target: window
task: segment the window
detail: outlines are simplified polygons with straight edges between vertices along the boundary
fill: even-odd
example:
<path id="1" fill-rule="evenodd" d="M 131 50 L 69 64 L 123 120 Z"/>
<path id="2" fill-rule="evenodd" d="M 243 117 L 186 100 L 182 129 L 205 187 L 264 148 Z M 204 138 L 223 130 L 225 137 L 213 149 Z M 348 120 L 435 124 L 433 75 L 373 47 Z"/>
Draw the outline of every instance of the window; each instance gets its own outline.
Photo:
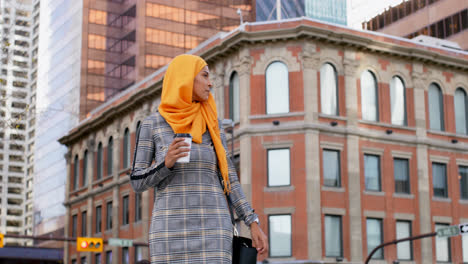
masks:
<path id="1" fill-rule="evenodd" d="M 101 233 L 102 216 L 102 206 L 97 206 L 96 209 L 96 219 L 95 217 L 96 221 L 95 225 L 96 227 L 96 233 Z"/>
<path id="2" fill-rule="evenodd" d="M 437 197 L 448 197 L 447 181 L 446 168 L 446 164 L 438 163 L 432 163 L 433 188 L 434 196 Z"/>
<path id="3" fill-rule="evenodd" d="M 140 246 L 135 246 L 134 262 L 136 263 L 141 260 L 143 259 L 143 254 L 142 249 L 144 249 Z"/>
<path id="4" fill-rule="evenodd" d="M 92 23 L 104 25 L 106 25 L 107 21 L 107 12 L 98 10 L 90 9 L 89 12 L 89 22 Z"/>
<path id="5" fill-rule="evenodd" d="M 128 247 L 124 247 L 123 249 L 122 247 L 122 264 L 129 264 L 129 251 Z"/>
<path id="6" fill-rule="evenodd" d="M 285 186 L 290 185 L 290 149 L 273 149 L 268 151 L 268 186 Z"/>
<path id="7" fill-rule="evenodd" d="M 321 67 L 320 74 L 320 83 L 321 105 L 321 112 L 325 114 L 332 115 L 339 115 L 338 108 L 338 79 L 336 71 L 334 67 L 330 63 L 326 63 Z"/>
<path id="8" fill-rule="evenodd" d="M 382 223 L 382 219 L 378 219 L 368 218 L 367 220 L 366 218 L 367 236 L 367 254 L 370 254 L 374 248 L 383 243 Z M 376 252 L 375 252 L 372 258 L 375 259 L 382 259 L 384 258 L 383 251 L 384 250 L 380 249 Z"/>
<path id="9" fill-rule="evenodd" d="M 110 136 L 108 144 L 107 157 L 107 175 L 112 175 L 113 173 L 113 138 L 111 137 Z"/>
<path id="10" fill-rule="evenodd" d="M 325 150 L 324 148 L 323 153 L 323 171 L 324 183 L 323 181 L 324 186 L 337 187 L 341 187 L 340 172 L 340 152 L 336 150 Z"/>
<path id="11" fill-rule="evenodd" d="M 84 256 L 80 258 L 80 264 L 87 264 L 87 260 L 86 256 Z"/>
<path id="12" fill-rule="evenodd" d="M 103 175 L 103 149 L 102 144 L 103 143 L 99 142 L 97 152 L 97 180 L 102 179 Z"/>
<path id="13" fill-rule="evenodd" d="M 466 93 L 463 89 L 459 88 L 455 91 L 454 105 L 455 109 L 456 131 L 457 133 L 462 134 L 468 134 L 468 108 L 467 97 Z"/>
<path id="14" fill-rule="evenodd" d="M 395 189 L 395 193 L 403 193 L 408 194 L 411 192 L 410 189 L 409 165 L 409 161 L 406 159 L 395 158 L 394 161 L 394 169 Z"/>
<path id="15" fill-rule="evenodd" d="M 101 255 L 102 254 L 99 253 L 95 254 L 95 262 L 93 263 L 97 264 L 101 264 L 102 263 L 101 260 Z"/>
<path id="16" fill-rule="evenodd" d="M 90 48 L 104 50 L 106 49 L 106 38 L 103 36 L 91 34 L 89 34 L 88 37 L 88 47 Z"/>
<path id="17" fill-rule="evenodd" d="M 400 77 L 394 76 L 390 82 L 391 112 L 391 123 L 397 125 L 406 125 L 406 107 L 405 90 L 405 86 L 403 82 Z"/>
<path id="18" fill-rule="evenodd" d="M 270 257 L 287 257 L 292 255 L 292 250 L 291 240 L 292 242 L 291 233 L 291 215 L 272 215 L 268 217 L 269 225 L 269 230 L 270 252 Z"/>
<path id="19" fill-rule="evenodd" d="M 74 159 L 74 171 L 73 186 L 73 190 L 76 190 L 78 188 L 79 172 L 79 162 L 78 155 L 76 155 Z"/>
<path id="20" fill-rule="evenodd" d="M 135 196 L 135 222 L 142 220 L 142 202 L 141 204 L 142 198 L 142 193 L 136 193 Z"/>
<path id="21" fill-rule="evenodd" d="M 459 173 L 458 177 L 460 181 L 460 195 L 461 199 L 468 199 L 468 167 L 466 166 L 459 166 L 458 169 L 458 173 Z"/>
<path id="22" fill-rule="evenodd" d="M 342 229 L 341 216 L 325 215 L 325 252 L 327 257 L 343 257 L 342 242 Z"/>
<path id="23" fill-rule="evenodd" d="M 433 83 L 429 86 L 429 113 L 430 125 L 430 129 L 435 130 L 444 131 L 444 119 L 443 100 L 443 96 L 441 90 L 437 84 Z"/>
<path id="24" fill-rule="evenodd" d="M 130 166 L 130 133 L 128 128 L 126 128 L 124 133 L 123 148 L 123 168 L 129 168 Z"/>
<path id="25" fill-rule="evenodd" d="M 123 197 L 122 218 L 122 225 L 128 225 L 129 223 L 129 196 L 127 195 Z"/>
<path id="26" fill-rule="evenodd" d="M 380 174 L 380 157 L 376 155 L 370 155 L 366 154 L 365 156 L 364 154 L 364 164 L 365 184 L 365 188 L 366 190 L 375 191 L 381 191 Z"/>
<path id="27" fill-rule="evenodd" d="M 468 263 L 468 237 L 467 235 L 463 235 L 462 238 L 462 245 L 463 259 L 463 263 Z"/>
<path id="28" fill-rule="evenodd" d="M 87 149 L 84 153 L 83 162 L 82 179 L 82 185 L 85 186 L 87 185 L 87 169 L 88 157 L 88 153 Z"/>
<path id="29" fill-rule="evenodd" d="M 450 262 L 451 260 L 451 253 L 450 238 L 446 237 L 442 237 L 436 236 L 435 240 L 436 252 L 436 261 L 445 262 Z M 449 226 L 448 224 L 435 223 L 435 231 L 436 231 L 441 228 L 445 228 Z"/>
<path id="30" fill-rule="evenodd" d="M 112 202 L 110 201 L 111 202 L 107 202 L 106 207 L 106 230 L 108 230 L 112 229 Z"/>
<path id="31" fill-rule="evenodd" d="M 229 92 L 230 92 L 229 96 L 230 100 L 229 105 L 229 116 L 232 121 L 237 122 L 239 121 L 239 100 L 240 96 L 239 83 L 239 77 L 237 73 L 238 72 L 233 72 L 230 79 L 229 88 Z"/>
<path id="32" fill-rule="evenodd" d="M 76 237 L 77 235 L 77 215 L 73 215 L 72 218 L 72 237 Z"/>
<path id="33" fill-rule="evenodd" d="M 112 262 L 112 251 L 110 250 L 108 251 L 106 251 L 106 264 L 111 264 Z"/>
<path id="34" fill-rule="evenodd" d="M 266 72 L 266 113 L 270 114 L 289 113 L 289 89 L 288 68 L 284 63 L 276 61 L 272 63 L 267 67 Z"/>
<path id="35" fill-rule="evenodd" d="M 406 242 L 401 242 L 397 244 L 396 243 L 397 249 L 397 258 L 400 260 L 412 260 L 412 245 L 411 241 L 404 241 Z M 409 221 L 397 221 L 396 224 L 396 240 L 406 238 L 411 236 L 411 222 Z"/>
<path id="36" fill-rule="evenodd" d="M 378 98 L 377 83 L 375 77 L 371 72 L 367 70 L 362 73 L 361 78 L 361 101 L 362 119 L 369 121 L 379 121 L 378 102 Z"/>
<path id="37" fill-rule="evenodd" d="M 82 215 L 81 228 L 81 234 L 82 236 L 86 236 L 87 234 L 87 220 L 86 222 L 87 218 L 87 212 L 85 211 L 83 211 L 81 217 Z"/>

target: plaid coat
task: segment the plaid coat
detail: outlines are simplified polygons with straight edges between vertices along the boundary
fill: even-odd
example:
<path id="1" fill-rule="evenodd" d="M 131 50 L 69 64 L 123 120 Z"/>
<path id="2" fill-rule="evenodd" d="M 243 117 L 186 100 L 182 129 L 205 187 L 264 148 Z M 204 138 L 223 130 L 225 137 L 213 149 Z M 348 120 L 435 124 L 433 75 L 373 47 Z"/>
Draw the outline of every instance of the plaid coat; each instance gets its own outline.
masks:
<path id="1" fill-rule="evenodd" d="M 172 169 L 164 167 L 164 159 L 169 146 L 173 140 L 174 132 L 170 126 L 158 112 L 144 120 L 141 126 L 135 152 L 133 169 L 131 175 L 131 185 L 136 192 L 141 192 L 151 188 L 157 188 L 153 209 L 149 237 L 151 263 L 231 263 L 233 229 L 227 203 L 219 180 L 220 176 L 215 150 L 208 130 L 203 135 L 201 144 L 192 143 L 189 163 L 176 163 Z M 228 158 L 231 193 L 230 198 L 237 215 L 242 220 L 249 226 L 257 216 L 246 199 L 238 180 L 232 161 Z M 225 150 L 227 149 L 225 133 L 221 129 L 221 136 Z"/>

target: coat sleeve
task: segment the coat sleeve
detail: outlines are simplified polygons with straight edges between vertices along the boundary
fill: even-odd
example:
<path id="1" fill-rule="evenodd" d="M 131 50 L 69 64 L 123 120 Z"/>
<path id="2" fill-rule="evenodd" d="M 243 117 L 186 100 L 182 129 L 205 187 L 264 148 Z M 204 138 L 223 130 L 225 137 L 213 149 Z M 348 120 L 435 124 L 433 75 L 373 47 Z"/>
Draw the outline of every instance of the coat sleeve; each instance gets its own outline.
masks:
<path id="1" fill-rule="evenodd" d="M 164 160 L 158 164 L 152 164 L 154 157 L 154 152 L 157 150 L 156 145 L 153 139 L 153 126 L 154 120 L 148 118 L 143 121 L 140 127 L 139 131 L 137 131 L 137 137 L 132 169 L 130 176 L 131 185 L 135 192 L 142 192 L 149 188 L 155 187 L 163 180 L 171 174 L 171 170 L 166 167 Z"/>
<path id="2" fill-rule="evenodd" d="M 248 227 L 258 216 L 254 211 L 250 204 L 247 200 L 240 184 L 237 173 L 232 161 L 232 158 L 229 153 L 226 142 L 226 136 L 223 128 L 221 126 L 221 137 L 224 148 L 226 153 L 228 164 L 229 178 L 231 186 L 231 192 L 229 196 L 231 203 L 233 206 L 239 219 L 243 220 Z"/>

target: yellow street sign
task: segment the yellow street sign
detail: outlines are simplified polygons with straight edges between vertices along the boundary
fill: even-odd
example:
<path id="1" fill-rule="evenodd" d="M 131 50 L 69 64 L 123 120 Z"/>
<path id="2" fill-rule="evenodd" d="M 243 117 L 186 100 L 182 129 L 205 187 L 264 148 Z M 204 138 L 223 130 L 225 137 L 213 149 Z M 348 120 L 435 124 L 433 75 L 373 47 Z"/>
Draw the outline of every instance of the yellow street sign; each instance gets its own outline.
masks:
<path id="1" fill-rule="evenodd" d="M 4 244 L 4 236 L 1 232 L 0 234 L 0 248 L 3 248 Z"/>

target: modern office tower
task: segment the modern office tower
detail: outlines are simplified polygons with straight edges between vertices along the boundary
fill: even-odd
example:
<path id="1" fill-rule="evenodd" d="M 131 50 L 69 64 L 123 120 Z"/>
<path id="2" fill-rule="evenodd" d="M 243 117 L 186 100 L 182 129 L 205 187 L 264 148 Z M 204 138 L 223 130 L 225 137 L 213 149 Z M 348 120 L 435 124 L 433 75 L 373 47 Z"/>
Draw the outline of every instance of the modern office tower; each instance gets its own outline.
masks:
<path id="1" fill-rule="evenodd" d="M 25 192 L 28 185 L 26 180 L 30 178 L 27 171 L 32 168 L 31 158 L 32 150 L 30 146 L 34 139 L 34 125 L 28 114 L 30 111 L 34 111 L 34 103 L 30 102 L 35 90 L 34 58 L 32 54 L 35 46 L 32 40 L 34 36 L 33 27 L 38 24 L 32 17 L 37 14 L 37 9 L 33 8 L 34 4 L 39 1 L 25 0 L 14 1 L 0 0 L 0 7 L 1 16 L 0 23 L 0 56 L 1 60 L 0 83 L 0 232 L 6 234 L 23 234 L 30 230 L 32 222 L 28 222 L 25 212 L 30 199 Z M 14 240 L 6 238 L 5 245 L 20 245 L 26 241 Z"/>
<path id="2" fill-rule="evenodd" d="M 337 24 L 346 25 L 347 23 L 347 1 L 339 0 L 256 0 L 256 21 L 265 21 L 287 19 L 304 16 L 323 21 Z"/>
<path id="3" fill-rule="evenodd" d="M 420 35 L 424 35 L 455 42 L 464 50 L 468 50 L 468 1 L 450 0 L 408 0 L 392 8 L 386 10 L 377 16 L 363 23 L 363 28 L 397 36 L 409 38 L 413 38 Z"/>
<path id="4" fill-rule="evenodd" d="M 221 31 L 228 31 L 240 25 L 240 19 L 237 9 L 241 10 L 243 21 L 253 21 L 251 0 L 233 0 L 225 1 L 203 0 L 186 0 L 168 1 L 164 0 L 138 1 L 134 0 L 106 1 L 90 0 L 83 10 L 82 52 L 81 59 L 82 69 L 80 83 L 80 117 L 84 118 L 89 112 L 116 94 L 124 90 L 166 64 L 175 56 L 186 52 L 196 47 L 197 45 Z"/>
<path id="5" fill-rule="evenodd" d="M 83 2 L 70 0 L 42 0 L 40 4 L 41 10 L 39 36 L 37 97 L 36 130 L 34 161 L 34 231 L 34 235 L 46 235 L 63 236 L 65 207 L 63 205 L 65 190 L 65 181 L 64 174 L 66 170 L 65 155 L 66 149 L 58 143 L 57 139 L 78 123 L 79 119 L 81 56 Z"/>

